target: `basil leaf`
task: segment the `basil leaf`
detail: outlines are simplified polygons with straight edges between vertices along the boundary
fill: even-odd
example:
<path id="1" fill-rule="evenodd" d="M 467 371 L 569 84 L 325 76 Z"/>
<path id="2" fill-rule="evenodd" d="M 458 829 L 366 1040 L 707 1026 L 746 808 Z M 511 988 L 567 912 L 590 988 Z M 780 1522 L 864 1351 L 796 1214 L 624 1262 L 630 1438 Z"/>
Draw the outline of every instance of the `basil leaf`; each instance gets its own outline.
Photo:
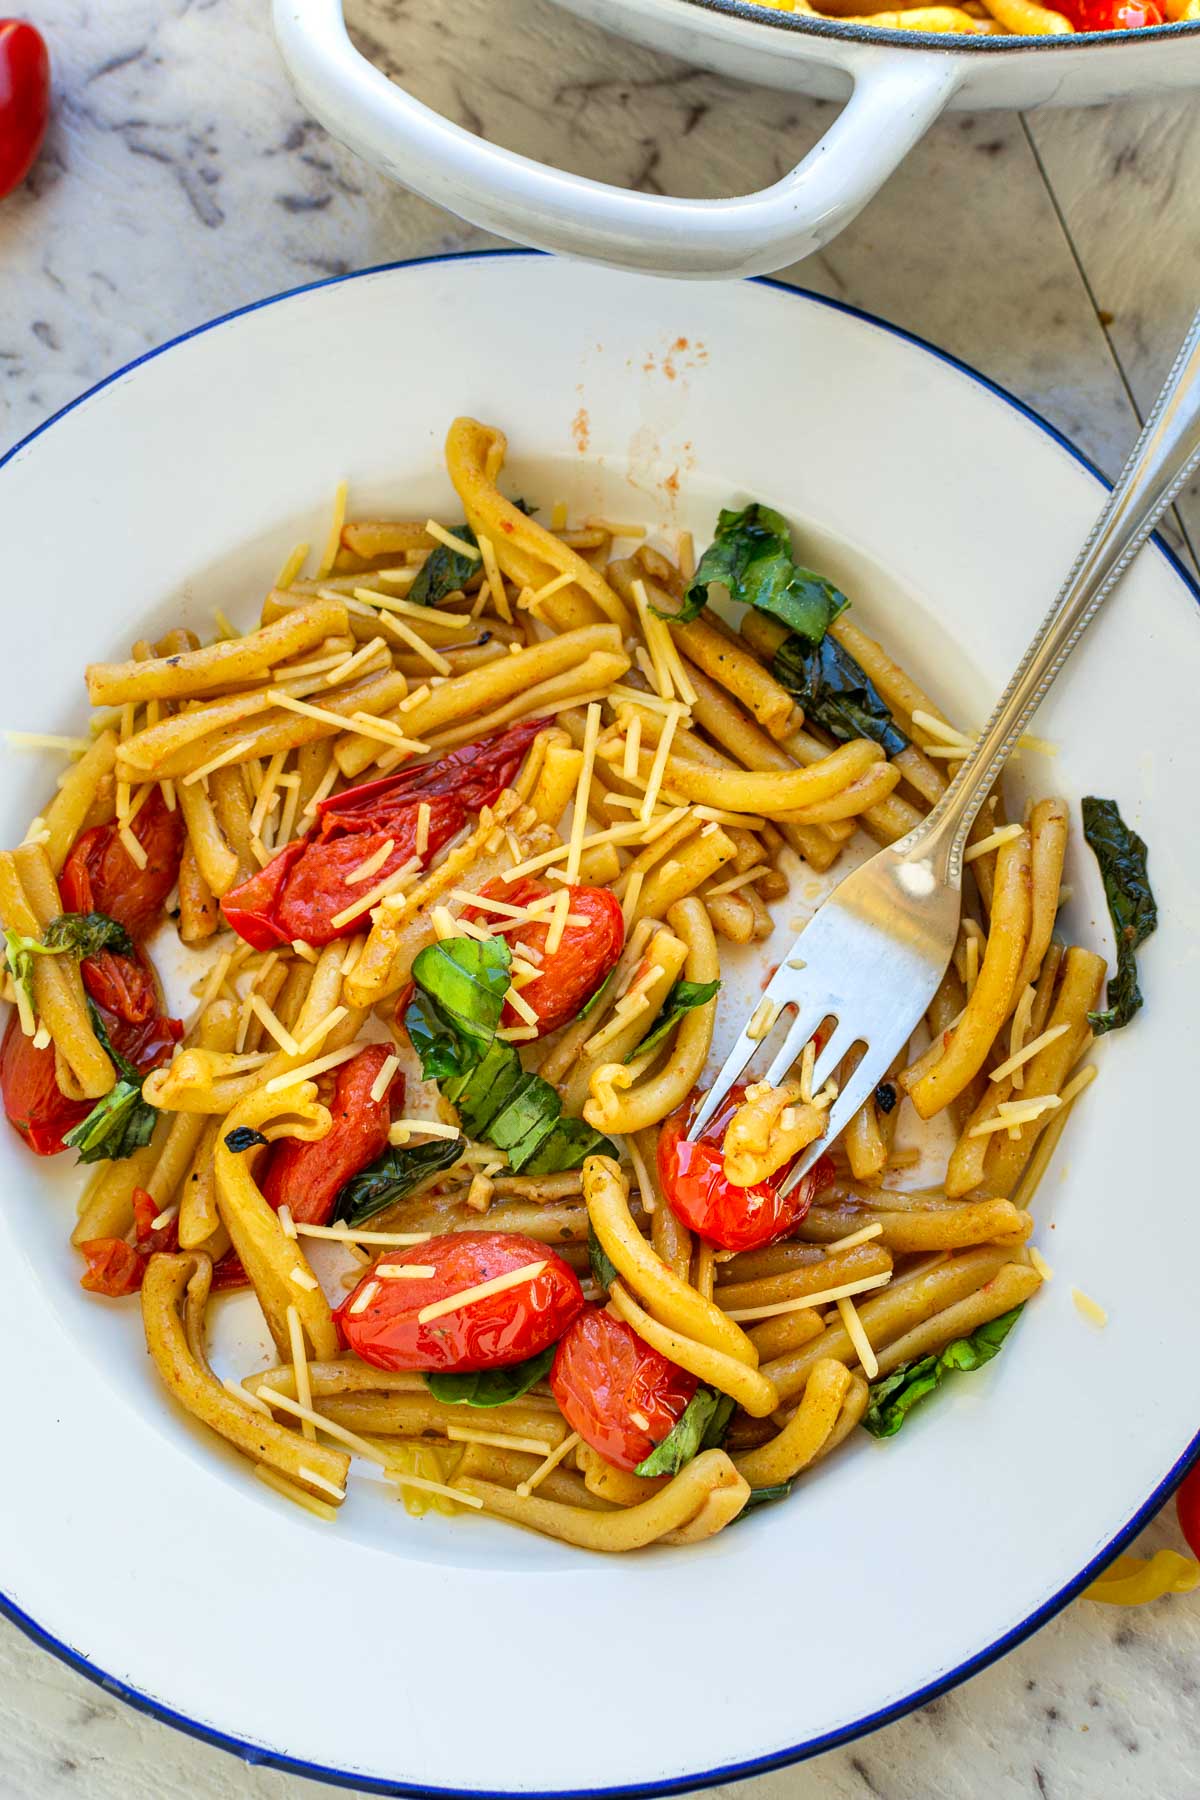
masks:
<path id="1" fill-rule="evenodd" d="M 224 1140 L 226 1147 L 231 1153 L 240 1154 L 253 1147 L 266 1145 L 269 1141 L 264 1134 L 248 1126 L 242 1126 L 226 1134 Z"/>
<path id="2" fill-rule="evenodd" d="M 1157 905 L 1147 876 L 1147 848 L 1143 840 L 1124 823 L 1115 801 L 1088 796 L 1082 800 L 1083 835 L 1097 858 L 1116 940 L 1117 970 L 1106 986 L 1107 1009 L 1087 1015 L 1096 1035 L 1125 1026 L 1142 1006 L 1144 1000 L 1137 982 L 1136 951 L 1157 926 Z"/>
<path id="3" fill-rule="evenodd" d="M 21 988 L 32 1012 L 34 1006 L 33 993 L 33 959 L 38 954 L 55 954 L 38 939 L 27 937 L 5 927 L 3 933 L 7 966 L 15 984 Z"/>
<path id="4" fill-rule="evenodd" d="M 412 1193 L 460 1159 L 464 1148 L 463 1139 L 451 1139 L 438 1138 L 423 1144 L 389 1147 L 379 1158 L 345 1184 L 338 1193 L 332 1217 L 356 1227 Z"/>
<path id="5" fill-rule="evenodd" d="M 975 1371 L 997 1355 L 1022 1310 L 1023 1304 L 982 1326 L 970 1336 L 952 1341 L 939 1353 L 914 1360 L 871 1384 L 869 1404 L 862 1423 L 872 1435 L 880 1438 L 894 1435 L 901 1427 L 912 1408 L 940 1386 L 947 1371 Z"/>
<path id="6" fill-rule="evenodd" d="M 481 1060 L 493 1042 L 501 1019 L 511 963 L 511 952 L 503 937 L 494 937 L 481 941 L 463 936 L 439 941 L 422 949 L 413 961 L 412 972 L 416 988 L 437 1003 L 441 1033 L 435 1047 L 435 1063 L 453 1060 L 458 1065 L 443 1072 L 450 1074 L 460 1073 Z M 459 1042 L 456 1057 L 445 1046 L 445 1025 Z M 427 1079 L 442 1079 L 437 1070 L 423 1067 Z"/>
<path id="7" fill-rule="evenodd" d="M 127 956 L 134 956 L 134 944 L 126 928 L 103 912 L 61 914 L 46 925 L 42 942 L 48 950 L 68 952 L 78 959 L 94 956 L 105 950 Z"/>
<path id="8" fill-rule="evenodd" d="M 728 1395 L 717 1393 L 715 1409 L 701 1440 L 700 1449 L 720 1448 L 726 1437 L 735 1407 L 735 1401 Z"/>
<path id="9" fill-rule="evenodd" d="M 451 1404 L 464 1404 L 482 1408 L 498 1406 L 518 1399 L 547 1374 L 552 1364 L 557 1346 L 552 1345 L 536 1355 L 516 1364 L 473 1372 L 427 1372 L 424 1378 L 431 1393 L 437 1400 Z"/>
<path id="10" fill-rule="evenodd" d="M 794 633 L 782 642 L 771 664 L 774 676 L 800 704 L 808 719 L 827 730 L 839 743 L 863 736 L 880 744 L 890 758 L 906 748 L 910 741 L 896 724 L 883 700 L 857 661 L 832 637 L 825 637 L 814 645 L 806 635 Z"/>
<path id="11" fill-rule="evenodd" d="M 592 1276 L 598 1287 L 607 1293 L 618 1277 L 618 1271 L 605 1252 L 593 1225 L 589 1218 L 587 1246 Z"/>
<path id="12" fill-rule="evenodd" d="M 550 1132 L 531 1155 L 527 1155 L 517 1172 L 533 1175 L 548 1175 L 578 1168 L 589 1155 L 617 1156 L 616 1148 L 611 1140 L 581 1119 L 567 1116 L 558 1118 Z"/>
<path id="13" fill-rule="evenodd" d="M 616 969 L 615 964 L 582 1006 L 576 1016 L 579 1019 L 587 1017 L 596 1006 L 609 987 L 615 975 Z"/>
<path id="14" fill-rule="evenodd" d="M 469 557 L 439 542 L 434 545 L 405 597 L 416 604 L 435 606 L 453 594 L 463 591 L 468 581 L 480 571 L 481 564 L 478 558 Z M 464 523 L 454 528 L 452 535 L 477 549 L 477 539 L 468 524 Z"/>
<path id="15" fill-rule="evenodd" d="M 831 582 L 794 562 L 789 526 L 780 513 L 759 503 L 752 503 L 738 511 L 721 510 L 715 537 L 702 557 L 694 577 L 685 592 L 681 609 L 673 616 L 682 621 L 696 618 L 707 603 L 709 587 L 715 583 L 725 585 L 733 599 L 775 616 L 813 644 L 819 643 L 831 623 L 850 603 Z"/>
<path id="16" fill-rule="evenodd" d="M 78 1151 L 80 1163 L 90 1163 L 101 1160 L 122 1160 L 149 1143 L 161 1113 L 143 1100 L 140 1079 L 132 1080 L 122 1078 L 96 1105 L 84 1120 L 64 1136 L 64 1144 Z"/>
<path id="17" fill-rule="evenodd" d="M 717 1396 L 711 1389 L 699 1387 L 684 1412 L 672 1429 L 636 1467 L 635 1473 L 642 1476 L 676 1475 L 696 1455 L 717 1408 Z"/>
<path id="18" fill-rule="evenodd" d="M 109 1057 L 121 1078 L 129 1084 L 136 1084 L 140 1088 L 142 1076 L 138 1069 L 116 1050 L 109 1037 L 101 1012 L 90 996 L 84 993 L 93 1029 L 98 1040 Z"/>
<path id="19" fill-rule="evenodd" d="M 696 983 L 684 980 L 676 981 L 666 995 L 661 1009 L 648 1035 L 627 1054 L 624 1060 L 627 1064 L 658 1047 L 687 1012 L 706 1004 L 715 997 L 721 986 L 720 979 L 704 983 Z"/>
<path id="20" fill-rule="evenodd" d="M 774 1503 L 787 1498 L 791 1491 L 794 1482 L 790 1481 L 752 1489 L 741 1510 L 729 1523 L 736 1523 L 757 1507 Z"/>
<path id="21" fill-rule="evenodd" d="M 524 1072 L 516 1051 L 510 1044 L 496 1040 L 482 1060 L 464 1076 L 441 1082 L 442 1093 L 458 1108 L 464 1133 L 476 1139 L 484 1138 L 492 1121 L 506 1105 L 523 1079 Z"/>

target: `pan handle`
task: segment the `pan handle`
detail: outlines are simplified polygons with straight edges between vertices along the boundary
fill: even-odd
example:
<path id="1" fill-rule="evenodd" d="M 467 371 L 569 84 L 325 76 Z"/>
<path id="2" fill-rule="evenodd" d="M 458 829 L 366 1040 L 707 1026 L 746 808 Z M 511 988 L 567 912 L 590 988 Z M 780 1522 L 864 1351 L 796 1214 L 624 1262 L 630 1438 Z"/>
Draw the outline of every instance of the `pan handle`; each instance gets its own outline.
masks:
<path id="1" fill-rule="evenodd" d="M 669 276 L 729 278 L 768 273 L 813 253 L 853 219 L 945 107 L 960 79 L 961 59 L 863 44 L 852 96 L 822 139 L 787 177 L 754 194 L 708 201 L 635 192 L 561 171 L 482 140 L 433 111 L 391 81 L 356 50 L 346 31 L 341 0 L 274 0 L 274 25 L 281 53 L 302 102 L 334 136 L 388 176 L 477 226 L 522 243 L 616 266 Z"/>

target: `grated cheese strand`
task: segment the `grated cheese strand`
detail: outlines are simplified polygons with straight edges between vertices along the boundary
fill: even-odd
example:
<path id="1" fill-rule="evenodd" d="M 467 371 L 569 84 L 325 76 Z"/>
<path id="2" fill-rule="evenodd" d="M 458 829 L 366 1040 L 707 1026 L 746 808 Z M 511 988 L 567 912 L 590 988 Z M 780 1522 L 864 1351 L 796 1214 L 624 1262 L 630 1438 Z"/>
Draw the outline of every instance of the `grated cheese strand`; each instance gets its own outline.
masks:
<path id="1" fill-rule="evenodd" d="M 865 1277 L 810 1295 L 764 1306 L 729 1310 L 725 1316 L 735 1322 L 759 1320 L 806 1308 L 818 1308 L 832 1303 L 843 1297 L 847 1297 L 886 1285 L 892 1278 L 890 1270 L 876 1275 Z"/>
<path id="2" fill-rule="evenodd" d="M 546 1261 L 538 1261 L 519 1269 L 513 1270 L 421 1308 L 417 1316 L 418 1324 L 425 1324 L 466 1306 L 537 1278 L 547 1267 Z"/>

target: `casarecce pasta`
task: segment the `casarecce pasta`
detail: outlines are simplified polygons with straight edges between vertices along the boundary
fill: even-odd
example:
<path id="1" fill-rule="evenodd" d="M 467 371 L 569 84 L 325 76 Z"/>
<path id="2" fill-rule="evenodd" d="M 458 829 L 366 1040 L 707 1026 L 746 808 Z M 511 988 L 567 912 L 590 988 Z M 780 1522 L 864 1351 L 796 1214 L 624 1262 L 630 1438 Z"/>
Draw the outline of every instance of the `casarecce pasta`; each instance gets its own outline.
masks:
<path id="1" fill-rule="evenodd" d="M 594 1551 L 695 1543 L 777 1497 L 862 1424 L 887 1436 L 947 1369 L 986 1362 L 1049 1269 L 1031 1244 L 1030 1203 L 1051 1142 L 1094 1074 L 1092 1036 L 1141 1004 L 1125 961 L 1102 1014 L 1103 959 L 1058 935 L 1069 813 L 1053 796 L 1010 819 L 997 792 L 974 835 L 961 940 L 922 1030 L 868 1103 L 792 1192 L 779 1191 L 794 1158 L 823 1137 L 836 1080 L 814 1093 L 815 1037 L 781 1086 L 750 1079 L 696 1143 L 687 1136 L 736 949 L 766 941 L 800 878 L 837 870 L 859 842 L 894 843 L 935 804 L 970 740 L 860 625 L 837 589 L 796 562 L 785 521 L 758 503 L 724 514 L 698 567 L 689 535 L 514 503 L 500 490 L 507 444 L 498 429 L 459 418 L 447 438 L 452 521 L 345 517 L 310 575 L 299 546 L 244 630 L 218 615 L 215 637 L 182 626 L 85 675 L 96 720 L 22 844 L 0 856 L 10 1016 L 0 1057 L 6 1117 L 39 1156 L 73 1149 L 93 1171 L 72 1236 L 90 1293 L 139 1299 L 148 1349 L 168 1393 L 245 1457 L 271 1491 L 330 1521 L 351 1498 L 358 1464 L 380 1471 L 412 1512 L 487 1513 Z M 207 1322 L 239 1290 L 261 1310 L 275 1366 L 221 1378 L 209 1363 Z M 206 958 L 184 1019 L 169 1016 L 154 959 L 169 955 L 176 936 Z M 932 1169 L 919 1127 L 949 1120 L 951 1151 Z M 1088 825 L 1089 841 L 1126 832 L 1115 807 Z"/>

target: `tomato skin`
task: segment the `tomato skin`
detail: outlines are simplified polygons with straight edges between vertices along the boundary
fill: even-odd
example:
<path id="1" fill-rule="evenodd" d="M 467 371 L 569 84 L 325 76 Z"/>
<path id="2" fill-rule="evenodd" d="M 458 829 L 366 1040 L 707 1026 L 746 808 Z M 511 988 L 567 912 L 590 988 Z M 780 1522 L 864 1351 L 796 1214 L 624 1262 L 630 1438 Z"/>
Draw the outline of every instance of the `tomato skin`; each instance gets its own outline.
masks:
<path id="1" fill-rule="evenodd" d="M 1176 1509 L 1179 1526 L 1190 1549 L 1196 1557 L 1200 1559 L 1200 1463 L 1196 1463 L 1192 1468 L 1179 1487 L 1176 1494 Z"/>
<path id="2" fill-rule="evenodd" d="M 696 1142 L 687 1141 L 686 1132 L 700 1095 L 694 1094 L 663 1123 L 658 1142 L 658 1169 L 666 1197 L 675 1215 L 693 1231 L 719 1248 L 735 1251 L 761 1248 L 787 1236 L 804 1217 L 816 1192 L 833 1180 L 833 1164 L 822 1156 L 788 1194 L 781 1196 L 777 1190 L 786 1168 L 767 1181 L 742 1188 L 732 1183 L 724 1176 L 722 1142 L 727 1127 L 746 1090 L 738 1084 Z"/>
<path id="3" fill-rule="evenodd" d="M 367 890 L 346 883 L 346 876 L 391 839 L 394 847 L 371 880 L 374 886 L 415 855 L 420 804 L 430 808 L 424 864 L 465 824 L 469 812 L 493 803 L 513 778 L 539 726 L 531 721 L 451 752 L 439 760 L 359 785 L 320 803 L 318 828 L 306 837 L 287 846 L 277 857 L 225 896 L 220 904 L 226 922 L 255 949 L 268 950 L 297 939 L 318 947 L 362 928 L 361 917 L 336 927 L 332 921 Z"/>
<path id="4" fill-rule="evenodd" d="M 42 145 L 49 119 L 51 91 L 49 55 L 44 39 L 33 25 L 25 21 L 7 18 L 0 20 L 0 199 L 12 192 L 27 176 Z"/>
<path id="5" fill-rule="evenodd" d="M 57 1085 L 55 1048 L 37 1049 L 22 1030 L 15 1008 L 11 1013 L 0 1048 L 0 1085 L 6 1117 L 36 1155 L 49 1157 L 65 1150 L 64 1136 L 88 1116 L 94 1102 L 66 1099 Z"/>
<path id="6" fill-rule="evenodd" d="M 587 886 L 570 887 L 570 913 L 587 918 L 587 925 L 568 925 L 563 932 L 556 953 L 543 959 L 539 975 L 520 988 L 523 1001 L 538 1015 L 538 1035 L 543 1037 L 575 1017 L 617 962 L 624 945 L 625 931 L 621 903 L 609 890 Z M 492 931 L 543 953 L 550 927 L 548 923 L 508 921 L 483 909 L 465 906 L 463 917 L 485 917 Z M 479 890 L 481 896 L 523 907 L 558 890 L 531 878 L 509 883 L 498 877 Z M 506 1026 L 525 1025 L 527 1020 L 508 1003 L 501 1023 Z"/>
<path id="7" fill-rule="evenodd" d="M 334 1124 L 323 1139 L 311 1143 L 282 1138 L 268 1150 L 259 1184 L 263 1195 L 276 1210 L 286 1202 L 296 1223 L 327 1224 L 339 1192 L 346 1182 L 376 1159 L 387 1146 L 393 1108 L 403 1109 L 405 1078 L 399 1074 L 379 1101 L 372 1100 L 371 1089 L 390 1053 L 383 1044 L 369 1045 L 360 1054 L 338 1068 L 329 1105 Z"/>
<path id="8" fill-rule="evenodd" d="M 476 1231 L 448 1234 L 384 1256 L 376 1268 L 398 1267 L 410 1262 L 435 1267 L 435 1277 L 408 1281 L 367 1275 L 334 1315 L 346 1344 L 363 1360 L 386 1370 L 476 1371 L 520 1362 L 555 1343 L 584 1306 L 580 1284 L 572 1269 L 548 1247 L 518 1234 Z M 546 1267 L 534 1278 L 421 1324 L 417 1314 L 428 1305 L 515 1270 L 544 1262 Z M 368 1305 L 356 1314 L 354 1305 L 372 1285 L 375 1291 Z"/>
<path id="9" fill-rule="evenodd" d="M 631 1471 L 666 1437 L 686 1409 L 698 1386 L 696 1377 L 678 1367 L 638 1337 L 629 1325 L 597 1307 L 587 1306 L 560 1340 L 550 1375 L 551 1390 L 565 1418 L 582 1439 L 613 1465 Z M 647 1420 L 647 1431 L 632 1422 L 632 1412 Z"/>
<path id="10" fill-rule="evenodd" d="M 158 1251 L 174 1253 L 178 1248 L 178 1219 L 174 1218 L 155 1230 L 153 1222 L 160 1209 L 154 1197 L 145 1189 L 134 1187 L 132 1195 L 136 1241 L 133 1245 L 121 1238 L 104 1238 L 84 1242 L 79 1247 L 88 1265 L 79 1283 L 87 1290 L 111 1298 L 121 1298 L 140 1291 L 149 1258 Z"/>
<path id="11" fill-rule="evenodd" d="M 1141 29 L 1163 24 L 1163 13 L 1154 0 L 1065 0 L 1060 9 L 1080 33 L 1088 33 Z"/>
<path id="12" fill-rule="evenodd" d="M 146 869 L 139 869 L 122 842 L 115 823 L 95 827 L 78 837 L 60 874 L 59 885 L 64 912 L 103 912 L 125 927 L 136 941 L 148 935 L 160 924 L 165 903 L 178 879 L 184 840 L 182 811 L 170 812 L 158 789 L 136 815 L 130 828 L 147 855 Z"/>

